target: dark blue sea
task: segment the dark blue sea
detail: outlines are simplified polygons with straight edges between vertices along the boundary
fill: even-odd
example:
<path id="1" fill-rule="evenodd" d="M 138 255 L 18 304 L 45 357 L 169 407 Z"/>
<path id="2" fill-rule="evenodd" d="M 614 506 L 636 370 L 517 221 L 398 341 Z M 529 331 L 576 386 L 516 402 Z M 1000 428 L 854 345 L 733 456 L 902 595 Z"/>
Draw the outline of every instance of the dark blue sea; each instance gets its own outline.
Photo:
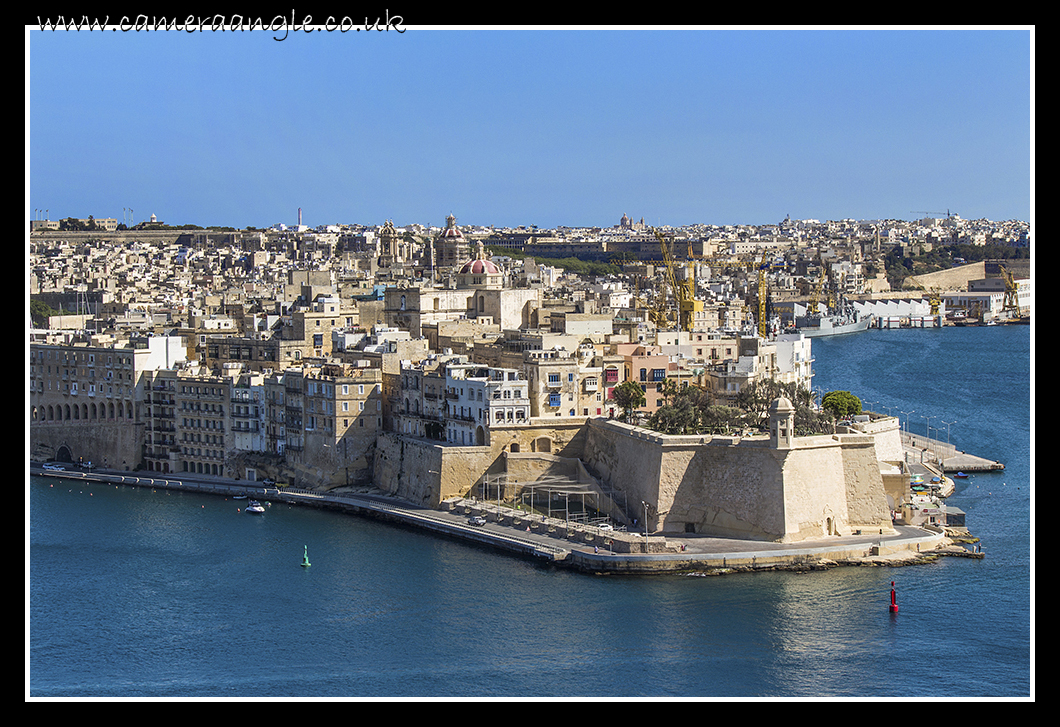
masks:
<path id="1" fill-rule="evenodd" d="M 237 511 L 245 503 L 214 496 L 40 478 L 28 479 L 27 698 L 651 698 L 1033 698 L 1033 478 L 1030 431 L 1031 336 L 1027 326 L 874 331 L 813 341 L 815 388 L 851 390 L 878 411 L 907 412 L 911 432 L 941 431 L 963 451 L 1004 462 L 1008 469 L 959 481 L 950 502 L 966 512 L 969 529 L 981 539 L 985 559 L 943 558 L 935 564 L 901 568 L 842 568 L 821 572 L 740 574 L 720 577 L 584 575 L 360 517 L 273 503 L 261 517 Z M 895 580 L 900 611 L 888 613 L 891 580 Z M 299 566 L 307 545 L 312 567 Z"/>

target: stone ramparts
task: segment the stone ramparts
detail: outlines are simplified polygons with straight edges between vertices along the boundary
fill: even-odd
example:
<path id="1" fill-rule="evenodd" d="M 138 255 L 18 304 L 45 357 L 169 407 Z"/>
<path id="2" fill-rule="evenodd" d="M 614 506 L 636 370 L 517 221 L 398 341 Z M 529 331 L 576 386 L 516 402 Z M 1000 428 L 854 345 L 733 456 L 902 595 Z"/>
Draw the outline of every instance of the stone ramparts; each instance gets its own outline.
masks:
<path id="1" fill-rule="evenodd" d="M 789 448 L 772 447 L 768 438 L 690 436 L 672 437 L 607 420 L 591 420 L 585 458 L 587 467 L 613 488 L 623 491 L 630 502 L 641 502 L 650 532 L 691 533 L 756 540 L 786 542 L 869 529 L 893 532 L 873 436 L 852 434 L 795 438 Z"/>

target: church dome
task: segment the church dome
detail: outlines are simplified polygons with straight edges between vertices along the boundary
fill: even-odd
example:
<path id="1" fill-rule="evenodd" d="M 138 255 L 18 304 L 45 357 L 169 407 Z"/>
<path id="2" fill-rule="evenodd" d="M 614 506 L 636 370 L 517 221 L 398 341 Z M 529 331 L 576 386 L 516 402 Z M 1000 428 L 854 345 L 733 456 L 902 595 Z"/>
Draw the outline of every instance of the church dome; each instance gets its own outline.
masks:
<path id="1" fill-rule="evenodd" d="M 447 218 L 447 225 L 442 234 L 442 238 L 458 238 L 463 239 L 463 235 L 459 228 L 455 225 L 455 218 L 451 213 Z"/>
<path id="2" fill-rule="evenodd" d="M 501 274 L 501 270 L 491 261 L 483 259 L 475 259 L 465 263 L 460 270 L 460 274 L 487 275 L 496 275 Z"/>

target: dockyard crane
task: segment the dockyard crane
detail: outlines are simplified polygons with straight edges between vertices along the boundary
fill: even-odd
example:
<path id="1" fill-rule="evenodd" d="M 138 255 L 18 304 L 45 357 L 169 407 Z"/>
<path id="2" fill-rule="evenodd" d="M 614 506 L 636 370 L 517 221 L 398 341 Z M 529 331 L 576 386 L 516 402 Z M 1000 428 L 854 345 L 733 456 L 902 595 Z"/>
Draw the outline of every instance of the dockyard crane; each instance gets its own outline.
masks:
<path id="1" fill-rule="evenodd" d="M 826 268 L 823 261 L 819 257 L 820 270 L 818 277 L 811 294 L 808 306 L 808 311 L 809 315 L 814 316 L 818 314 L 819 310 L 819 303 L 826 274 Z"/>
<path id="2" fill-rule="evenodd" d="M 910 211 L 911 214 L 918 214 L 932 217 L 945 215 L 945 218 L 948 219 L 956 215 L 958 213 L 951 213 L 948 209 L 945 213 L 941 212 L 921 211 Z"/>
<path id="3" fill-rule="evenodd" d="M 666 276 L 676 302 L 677 313 L 676 320 L 679 330 L 688 331 L 694 330 L 696 313 L 703 311 L 703 303 L 695 298 L 696 289 L 694 267 L 686 278 L 678 281 L 674 258 L 666 239 L 657 229 L 651 228 L 659 243 L 666 271 Z"/>
<path id="4" fill-rule="evenodd" d="M 768 312 L 767 307 L 768 295 L 767 270 L 778 265 L 767 262 L 764 255 L 762 261 L 730 261 L 721 264 L 725 266 L 732 266 L 745 268 L 757 272 L 757 327 L 758 335 L 763 338 L 768 338 Z"/>
<path id="5" fill-rule="evenodd" d="M 938 287 L 931 288 L 929 296 L 930 312 L 932 316 L 936 316 L 939 314 L 941 303 L 941 292 Z"/>
<path id="6" fill-rule="evenodd" d="M 1018 299 L 1018 286 L 1015 281 L 1013 275 L 1003 266 L 999 265 L 1000 270 L 1005 282 L 1005 292 L 1002 311 L 1009 313 L 1010 317 L 1017 320 L 1022 318 L 1021 312 Z"/>

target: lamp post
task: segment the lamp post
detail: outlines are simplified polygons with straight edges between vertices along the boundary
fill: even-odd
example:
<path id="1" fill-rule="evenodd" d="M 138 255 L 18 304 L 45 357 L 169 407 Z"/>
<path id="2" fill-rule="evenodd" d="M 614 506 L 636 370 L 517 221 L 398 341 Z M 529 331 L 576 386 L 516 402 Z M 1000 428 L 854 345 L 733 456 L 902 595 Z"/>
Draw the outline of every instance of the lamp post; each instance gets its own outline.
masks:
<path id="1" fill-rule="evenodd" d="M 641 501 L 644 509 L 644 526 L 645 548 L 645 553 L 649 551 L 648 547 L 648 505 L 645 501 Z"/>
<path id="2" fill-rule="evenodd" d="M 903 430 L 905 432 L 908 434 L 908 419 L 910 414 L 915 413 L 915 410 L 905 411 L 899 410 L 899 413 L 906 415 L 906 419 Z"/>
<path id="3" fill-rule="evenodd" d="M 940 419 L 940 423 L 947 425 L 947 444 L 951 443 L 950 442 L 950 425 L 957 422 L 956 421 L 950 422 L 945 421 Z"/>

